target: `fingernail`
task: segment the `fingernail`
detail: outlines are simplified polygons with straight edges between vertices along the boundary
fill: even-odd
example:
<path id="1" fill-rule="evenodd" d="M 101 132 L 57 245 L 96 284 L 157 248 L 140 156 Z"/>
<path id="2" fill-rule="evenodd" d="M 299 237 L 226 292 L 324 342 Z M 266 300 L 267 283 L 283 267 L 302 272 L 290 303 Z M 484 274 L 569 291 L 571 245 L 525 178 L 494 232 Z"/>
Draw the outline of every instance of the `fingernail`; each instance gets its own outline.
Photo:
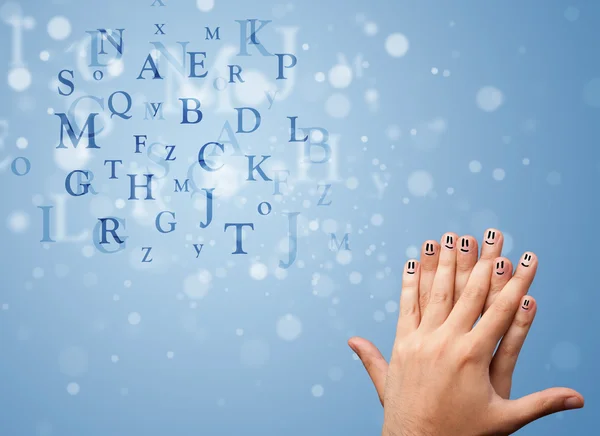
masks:
<path id="1" fill-rule="evenodd" d="M 583 407 L 583 403 L 580 398 L 576 397 L 569 397 L 564 401 L 564 405 L 566 409 L 575 409 Z"/>

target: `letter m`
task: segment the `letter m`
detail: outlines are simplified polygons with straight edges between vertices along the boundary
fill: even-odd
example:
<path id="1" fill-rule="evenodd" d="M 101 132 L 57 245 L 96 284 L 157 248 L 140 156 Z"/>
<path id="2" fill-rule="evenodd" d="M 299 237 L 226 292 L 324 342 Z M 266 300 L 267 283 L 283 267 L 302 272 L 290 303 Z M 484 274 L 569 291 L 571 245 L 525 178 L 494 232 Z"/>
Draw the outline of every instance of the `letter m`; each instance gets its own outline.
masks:
<path id="1" fill-rule="evenodd" d="M 88 130 L 87 138 L 88 140 L 88 144 L 86 148 L 101 148 L 95 144 L 95 118 L 99 113 L 91 113 L 88 117 L 84 125 L 78 135 L 75 132 L 68 117 L 65 113 L 55 113 L 55 115 L 59 117 L 61 121 L 60 138 L 60 144 L 55 148 L 68 148 L 64 143 L 64 133 L 66 132 L 74 148 L 76 148 L 81 140 L 86 129 Z"/>
<path id="2" fill-rule="evenodd" d="M 186 179 L 182 185 L 178 179 L 174 179 L 175 181 L 175 189 L 174 191 L 175 193 L 184 191 L 185 192 L 189 192 L 189 179 Z"/>
<path id="3" fill-rule="evenodd" d="M 206 31 L 206 35 L 205 40 L 211 40 L 213 39 L 220 40 L 219 32 L 220 28 L 221 27 L 216 27 L 216 29 L 212 33 L 209 27 L 205 27 Z"/>
<path id="4" fill-rule="evenodd" d="M 335 234 L 331 232 L 330 247 L 331 251 L 338 251 L 341 249 L 343 244 L 344 250 L 350 250 L 349 245 L 349 235 L 348 233 L 344 234 L 344 237 L 340 243 L 337 242 L 337 238 Z"/>

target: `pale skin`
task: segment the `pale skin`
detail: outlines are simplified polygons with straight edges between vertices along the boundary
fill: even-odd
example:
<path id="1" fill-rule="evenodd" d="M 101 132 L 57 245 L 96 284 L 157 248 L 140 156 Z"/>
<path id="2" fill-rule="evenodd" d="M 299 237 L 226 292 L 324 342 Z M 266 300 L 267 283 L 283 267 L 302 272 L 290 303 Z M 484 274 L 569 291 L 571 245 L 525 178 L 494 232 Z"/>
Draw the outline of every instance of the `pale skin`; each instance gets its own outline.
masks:
<path id="1" fill-rule="evenodd" d="M 503 234 L 494 228 L 485 231 L 479 260 L 477 240 L 470 236 L 459 237 L 453 233 L 444 234 L 440 242 L 426 241 L 423 245 L 420 262 L 410 259 L 404 267 L 399 317 L 391 359 L 389 365 L 375 346 L 367 340 L 357 337 L 349 339 L 349 345 L 359 356 L 371 378 L 384 408 L 383 436 L 430 436 L 509 435 L 533 421 L 553 413 L 583 407 L 584 401 L 582 394 L 568 388 L 551 388 L 514 400 L 509 400 L 514 368 L 537 309 L 536 301 L 527 294 L 536 272 L 538 261 L 534 253 L 526 252 L 519 258 L 514 274 L 511 262 L 500 256 L 503 242 Z"/>

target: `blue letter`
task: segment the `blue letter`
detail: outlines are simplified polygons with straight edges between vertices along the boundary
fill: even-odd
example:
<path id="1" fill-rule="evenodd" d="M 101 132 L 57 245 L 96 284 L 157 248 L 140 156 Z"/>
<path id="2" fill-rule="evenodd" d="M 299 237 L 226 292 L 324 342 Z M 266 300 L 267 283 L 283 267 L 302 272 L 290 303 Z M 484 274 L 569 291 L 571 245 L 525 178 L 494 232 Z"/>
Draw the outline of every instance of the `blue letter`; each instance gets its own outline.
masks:
<path id="1" fill-rule="evenodd" d="M 225 232 L 229 227 L 234 226 L 236 229 L 236 251 L 231 254 L 247 254 L 247 252 L 243 251 L 242 240 L 243 232 L 242 234 L 243 227 L 247 226 L 254 230 L 254 223 L 226 223 L 224 227 Z"/>

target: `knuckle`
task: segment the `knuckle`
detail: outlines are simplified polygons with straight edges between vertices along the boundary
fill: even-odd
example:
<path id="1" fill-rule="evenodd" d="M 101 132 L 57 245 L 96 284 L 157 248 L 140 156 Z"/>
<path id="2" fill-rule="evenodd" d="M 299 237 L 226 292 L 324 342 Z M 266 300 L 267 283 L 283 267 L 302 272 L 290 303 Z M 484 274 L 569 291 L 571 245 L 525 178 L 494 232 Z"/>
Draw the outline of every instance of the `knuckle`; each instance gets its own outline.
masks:
<path id="1" fill-rule="evenodd" d="M 455 263 L 455 259 L 451 257 L 444 256 L 440 256 L 440 258 L 438 264 L 438 269 L 439 271 L 440 267 L 450 269 Z"/>
<path id="2" fill-rule="evenodd" d="M 532 323 L 532 319 L 530 318 L 524 318 L 516 317 L 514 321 L 513 322 L 514 325 L 519 328 L 524 330 L 529 328 L 530 327 Z"/>
<path id="3" fill-rule="evenodd" d="M 493 304 L 492 306 L 495 313 L 499 315 L 504 315 L 510 313 L 514 313 L 515 309 L 515 307 L 513 303 L 507 299 L 505 298 L 497 298 Z"/>
<path id="4" fill-rule="evenodd" d="M 520 287 L 528 286 L 529 281 L 526 277 L 523 272 L 519 272 L 517 269 L 518 272 L 511 278 L 511 282 L 517 286 Z"/>
<path id="5" fill-rule="evenodd" d="M 456 268 L 458 272 L 464 273 L 472 271 L 473 265 L 471 262 L 465 260 L 459 260 L 457 263 Z"/>
<path id="6" fill-rule="evenodd" d="M 407 317 L 414 316 L 418 313 L 418 307 L 414 304 L 403 304 L 405 305 L 401 305 L 400 311 L 400 315 L 403 317 Z"/>
<path id="7" fill-rule="evenodd" d="M 520 352 L 520 346 L 513 344 L 506 343 L 499 347 L 498 352 L 504 357 L 512 360 L 516 360 Z"/>
<path id="8" fill-rule="evenodd" d="M 467 286 L 462 293 L 460 298 L 463 300 L 463 303 L 469 303 L 476 299 L 480 293 L 478 288 L 473 286 Z"/>
<path id="9" fill-rule="evenodd" d="M 431 262 L 426 262 L 424 261 L 421 265 L 421 267 L 422 271 L 431 272 L 435 272 L 437 269 L 437 263 Z"/>
<path id="10" fill-rule="evenodd" d="M 459 349 L 459 362 L 462 364 L 474 363 L 480 360 L 480 354 L 481 354 L 479 345 L 473 338 L 469 338 L 471 339 L 467 341 Z"/>
<path id="11" fill-rule="evenodd" d="M 553 407 L 553 403 L 552 399 L 545 397 L 543 397 L 537 401 L 536 406 L 537 409 L 544 414 L 550 413 L 552 411 Z"/>
<path id="12" fill-rule="evenodd" d="M 449 293 L 445 292 L 434 292 L 431 296 L 431 298 L 429 302 L 431 304 L 442 304 L 448 302 L 450 297 Z"/>

